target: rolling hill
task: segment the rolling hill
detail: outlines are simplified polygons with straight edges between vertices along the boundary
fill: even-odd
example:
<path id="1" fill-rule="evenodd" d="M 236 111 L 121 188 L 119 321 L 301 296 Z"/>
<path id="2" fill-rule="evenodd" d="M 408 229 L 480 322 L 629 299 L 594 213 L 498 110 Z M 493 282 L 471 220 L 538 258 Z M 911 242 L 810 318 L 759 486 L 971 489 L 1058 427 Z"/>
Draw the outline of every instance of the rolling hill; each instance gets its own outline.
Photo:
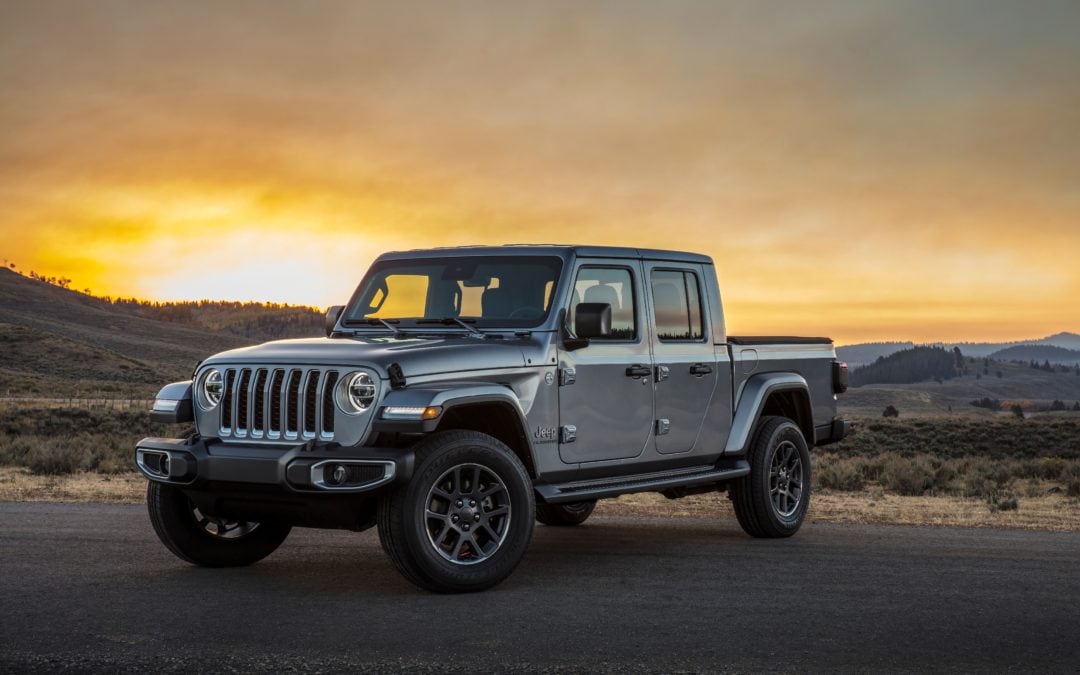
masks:
<path id="1" fill-rule="evenodd" d="M 992 353 L 989 357 L 996 360 L 1013 361 L 1021 361 L 1028 362 L 1033 360 L 1042 363 L 1048 361 L 1052 364 L 1074 365 L 1080 363 L 1080 350 L 1068 349 L 1056 346 L 1046 345 L 1017 345 Z"/>
<path id="2" fill-rule="evenodd" d="M 140 317 L 109 302 L 0 269 L 0 397 L 15 396 L 134 398 L 151 396 L 163 383 L 188 377 L 198 361 L 212 353 L 249 344 L 256 341 L 220 332 Z"/>
<path id="3" fill-rule="evenodd" d="M 985 342 L 934 343 L 923 346 L 943 347 L 949 351 L 958 346 L 965 357 L 985 358 L 995 354 L 994 358 L 1014 358 L 995 356 L 1003 350 L 1015 347 L 1035 346 L 1056 347 L 1065 350 L 1073 350 L 1080 351 L 1080 334 L 1066 332 L 1062 332 L 1042 338 L 1022 341 L 995 343 Z M 878 343 L 863 343 L 840 346 L 836 349 L 838 357 L 854 368 L 874 362 L 878 359 L 915 346 L 913 342 L 882 342 Z M 1050 357 L 1050 362 L 1071 365 L 1077 360 L 1070 355 L 1058 352 L 1058 356 L 1067 360 L 1057 361 Z"/>
<path id="4" fill-rule="evenodd" d="M 954 353 L 939 347 L 926 347 L 918 346 L 878 358 L 875 362 L 854 369 L 851 374 L 851 384 L 856 387 L 865 384 L 893 383 L 898 384 L 922 382 L 929 380 L 949 380 L 961 370 L 964 364 L 958 364 Z"/>
<path id="5" fill-rule="evenodd" d="M 1080 400 L 1080 378 L 1073 370 L 1049 372 L 1010 362 L 994 361 L 986 368 L 981 360 L 976 360 L 975 364 L 969 364 L 968 373 L 956 375 L 939 383 L 933 380 L 905 384 L 879 383 L 853 387 L 838 398 L 842 414 L 880 416 L 887 405 L 896 406 L 903 417 L 913 413 L 921 414 L 968 413 L 975 415 L 993 415 L 999 413 L 972 406 L 970 402 L 984 398 L 996 399 L 1002 402 L 1005 412 L 1015 403 L 1030 411 L 1047 410 L 1053 400 L 1062 400 L 1070 408 Z M 1080 413 L 1070 412 L 1063 414 L 1076 415 Z"/>

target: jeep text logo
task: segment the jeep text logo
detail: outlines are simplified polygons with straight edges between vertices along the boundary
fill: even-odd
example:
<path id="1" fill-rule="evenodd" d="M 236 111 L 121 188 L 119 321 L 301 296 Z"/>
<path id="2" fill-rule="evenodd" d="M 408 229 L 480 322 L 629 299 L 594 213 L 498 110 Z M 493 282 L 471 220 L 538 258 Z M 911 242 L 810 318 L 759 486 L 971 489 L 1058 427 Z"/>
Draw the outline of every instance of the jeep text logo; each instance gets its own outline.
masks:
<path id="1" fill-rule="evenodd" d="M 546 428 L 538 425 L 534 433 L 536 439 L 544 441 L 552 441 L 556 440 L 557 434 L 557 428 Z"/>

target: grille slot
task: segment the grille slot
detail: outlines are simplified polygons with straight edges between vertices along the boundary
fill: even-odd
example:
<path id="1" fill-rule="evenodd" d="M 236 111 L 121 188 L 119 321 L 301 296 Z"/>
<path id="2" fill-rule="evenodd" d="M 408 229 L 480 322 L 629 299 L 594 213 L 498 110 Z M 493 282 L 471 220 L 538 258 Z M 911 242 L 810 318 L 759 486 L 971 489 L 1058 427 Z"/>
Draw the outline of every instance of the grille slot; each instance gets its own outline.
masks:
<path id="1" fill-rule="evenodd" d="M 265 389 L 267 377 L 267 369 L 258 369 L 255 375 L 253 388 L 254 400 L 252 411 L 254 419 L 252 428 L 257 431 L 266 429 L 265 418 L 265 413 L 266 393 Z"/>
<path id="2" fill-rule="evenodd" d="M 323 394 L 321 431 L 325 434 L 333 433 L 334 429 L 334 391 L 339 375 L 337 371 L 328 371 L 325 376 L 325 380 L 322 388 Z"/>
<path id="3" fill-rule="evenodd" d="M 290 433 L 296 433 L 299 429 L 299 416 L 298 405 L 300 388 L 301 372 L 297 370 L 290 372 L 286 394 L 286 416 L 287 418 L 286 431 Z"/>
<path id="4" fill-rule="evenodd" d="M 251 373 L 251 369 L 244 369 L 240 371 L 235 397 L 236 403 L 235 428 L 239 430 L 246 430 L 248 427 L 249 397 L 250 393 L 249 388 Z"/>
<path id="5" fill-rule="evenodd" d="M 244 438 L 279 440 L 306 440 L 310 439 L 333 440 L 336 410 L 333 392 L 339 378 L 339 371 L 316 368 L 293 369 L 246 367 L 237 367 L 224 370 L 225 390 L 222 401 L 220 435 L 223 439 Z"/>
<path id="6" fill-rule="evenodd" d="M 281 431 L 282 409 L 282 387 L 284 380 L 285 370 L 278 369 L 273 372 L 269 387 L 270 429 Z"/>
<path id="7" fill-rule="evenodd" d="M 317 404 L 317 389 L 319 373 L 316 371 L 308 371 L 307 376 L 306 385 L 304 391 L 304 429 L 306 433 L 314 434 L 317 422 L 316 417 L 318 409 Z"/>
<path id="8" fill-rule="evenodd" d="M 223 428 L 230 428 L 234 425 L 232 423 L 233 417 L 232 412 L 234 399 L 233 392 L 236 375 L 236 370 L 227 370 L 225 373 L 225 391 L 221 405 L 222 425 Z"/>

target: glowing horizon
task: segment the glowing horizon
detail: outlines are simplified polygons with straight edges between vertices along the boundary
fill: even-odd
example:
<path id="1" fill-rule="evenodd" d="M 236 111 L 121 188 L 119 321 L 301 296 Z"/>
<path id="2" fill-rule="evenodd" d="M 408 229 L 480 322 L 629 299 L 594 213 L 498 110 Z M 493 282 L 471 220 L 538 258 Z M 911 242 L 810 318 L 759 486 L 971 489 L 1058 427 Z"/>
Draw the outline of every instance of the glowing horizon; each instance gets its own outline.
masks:
<path id="1" fill-rule="evenodd" d="M 1080 9 L 1068 4 L 1025 7 L 988 2 L 944 6 L 834 1 L 816 7 L 664 3 L 487 5 L 482 13 L 451 6 L 241 5 L 9 4 L 0 8 L 0 255 L 25 270 L 67 278 L 97 294 L 163 300 L 229 299 L 326 306 L 345 302 L 369 263 L 384 250 L 476 244 L 553 242 L 693 250 L 715 258 L 731 333 L 825 334 L 842 343 L 887 340 L 930 342 L 1015 340 L 1080 329 L 1080 142 L 1074 111 L 1080 108 Z"/>

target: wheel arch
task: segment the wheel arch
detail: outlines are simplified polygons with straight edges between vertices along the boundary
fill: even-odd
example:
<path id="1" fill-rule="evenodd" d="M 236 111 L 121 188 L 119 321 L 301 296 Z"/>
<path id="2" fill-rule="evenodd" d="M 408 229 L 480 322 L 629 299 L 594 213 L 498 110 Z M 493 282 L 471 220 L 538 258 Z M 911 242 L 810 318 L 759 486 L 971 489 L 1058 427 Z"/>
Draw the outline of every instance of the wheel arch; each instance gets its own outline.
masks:
<path id="1" fill-rule="evenodd" d="M 531 478 L 536 479 L 537 475 L 533 459 L 531 442 L 525 431 L 524 421 L 519 408 L 509 400 L 496 398 L 478 400 L 473 399 L 454 402 L 445 407 L 435 431 L 458 430 L 473 430 L 490 435 L 505 444 L 523 463 Z"/>
<path id="2" fill-rule="evenodd" d="M 725 454 L 740 454 L 746 451 L 760 419 L 764 416 L 776 416 L 790 418 L 800 429 L 809 447 L 814 443 L 814 429 L 813 414 L 808 385 L 804 377 L 796 373 L 765 373 L 751 376 L 745 384 L 734 415 Z"/>
<path id="3" fill-rule="evenodd" d="M 497 385 L 462 383 L 455 386 L 435 389 L 410 388 L 390 393 L 381 405 L 438 406 L 443 410 L 437 419 L 413 422 L 377 420 L 373 427 L 376 431 L 391 431 L 428 434 L 440 431 L 459 430 L 477 431 L 492 436 L 509 447 L 526 468 L 531 478 L 536 480 L 537 476 L 531 440 L 526 432 L 525 414 L 513 391 Z"/>

